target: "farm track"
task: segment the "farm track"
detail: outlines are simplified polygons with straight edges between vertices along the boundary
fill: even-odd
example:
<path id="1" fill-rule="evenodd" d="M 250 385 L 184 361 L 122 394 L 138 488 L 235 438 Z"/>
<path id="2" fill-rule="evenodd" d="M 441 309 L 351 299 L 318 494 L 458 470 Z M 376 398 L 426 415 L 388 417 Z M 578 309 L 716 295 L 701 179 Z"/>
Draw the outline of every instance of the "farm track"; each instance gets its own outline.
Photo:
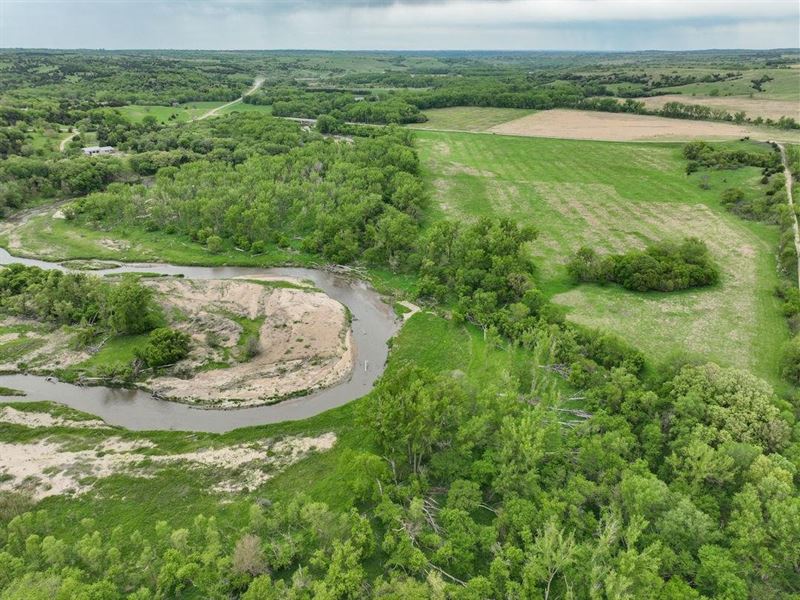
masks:
<path id="1" fill-rule="evenodd" d="M 73 132 L 67 137 L 60 142 L 59 147 L 59 151 L 63 153 L 65 150 L 67 144 L 79 134 L 79 131 L 76 130 Z"/>
<path id="2" fill-rule="evenodd" d="M 257 78 L 251 88 L 240 97 L 235 100 L 214 108 L 191 120 L 193 121 L 197 121 L 206 119 L 215 115 L 220 111 L 230 106 L 234 105 L 243 101 L 245 97 L 251 95 L 261 87 L 265 81 L 265 78 Z"/>
<path id="3" fill-rule="evenodd" d="M 779 149 L 784 170 L 785 181 L 788 203 L 791 210 L 793 221 L 792 225 L 794 237 L 794 241 L 797 260 L 798 282 L 798 287 L 800 287 L 800 226 L 794 204 L 793 197 L 793 183 L 792 176 L 785 147 L 782 143 L 776 143 Z"/>

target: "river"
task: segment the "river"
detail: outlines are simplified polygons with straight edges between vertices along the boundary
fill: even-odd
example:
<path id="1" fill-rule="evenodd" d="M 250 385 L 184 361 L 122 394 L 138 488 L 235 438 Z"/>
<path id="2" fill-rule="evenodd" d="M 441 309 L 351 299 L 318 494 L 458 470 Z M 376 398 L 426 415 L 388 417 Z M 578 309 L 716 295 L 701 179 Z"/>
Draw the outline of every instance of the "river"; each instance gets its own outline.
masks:
<path id="1" fill-rule="evenodd" d="M 388 355 L 388 342 L 398 329 L 399 323 L 393 311 L 366 282 L 315 269 L 298 268 L 207 267 L 183 266 L 155 263 L 125 263 L 113 268 L 92 271 L 98 275 L 115 274 L 129 272 L 145 272 L 166 275 L 181 275 L 191 279 L 221 279 L 262 275 L 276 275 L 310 280 L 321 290 L 347 307 L 352 315 L 352 332 L 355 355 L 354 369 L 345 381 L 306 396 L 289 399 L 273 405 L 227 410 L 198 408 L 188 405 L 154 398 L 147 392 L 134 389 L 121 389 L 98 386 L 84 387 L 48 380 L 44 377 L 24 374 L 0 375 L 0 385 L 27 392 L 25 397 L 0 397 L 1 402 L 50 400 L 98 416 L 110 424 L 134 430 L 172 430 L 214 432 L 219 433 L 242 427 L 304 419 L 345 404 L 368 393 L 383 372 Z M 68 270 L 62 264 L 33 259 L 17 258 L 0 248 L 0 264 L 20 263 L 47 269 Z"/>

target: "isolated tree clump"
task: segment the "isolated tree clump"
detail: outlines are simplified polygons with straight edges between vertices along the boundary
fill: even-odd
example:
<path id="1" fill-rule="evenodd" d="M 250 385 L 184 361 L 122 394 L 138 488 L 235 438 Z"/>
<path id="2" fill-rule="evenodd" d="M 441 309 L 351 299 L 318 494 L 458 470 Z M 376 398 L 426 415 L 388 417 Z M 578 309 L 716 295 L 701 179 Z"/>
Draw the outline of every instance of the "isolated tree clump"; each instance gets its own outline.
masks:
<path id="1" fill-rule="evenodd" d="M 114 332 L 120 334 L 142 334 L 154 328 L 161 319 L 160 309 L 153 299 L 153 291 L 141 284 L 135 276 L 124 276 L 120 283 L 112 287 L 108 295 L 108 323 Z"/>
<path id="2" fill-rule="evenodd" d="M 630 290 L 643 292 L 653 290 L 667 292 L 715 284 L 719 281 L 720 269 L 713 260 L 704 242 L 695 238 L 686 238 L 682 243 L 662 242 L 650 246 L 644 251 L 634 250 L 623 254 L 601 256 L 594 250 L 585 246 L 579 250 L 567 266 L 569 274 L 578 282 L 617 283 Z"/>
<path id="3" fill-rule="evenodd" d="M 147 344 L 141 349 L 137 351 L 137 357 L 150 367 L 156 367 L 173 364 L 188 356 L 190 345 L 190 336 L 183 332 L 167 327 L 162 327 L 154 330 L 149 334 Z"/>

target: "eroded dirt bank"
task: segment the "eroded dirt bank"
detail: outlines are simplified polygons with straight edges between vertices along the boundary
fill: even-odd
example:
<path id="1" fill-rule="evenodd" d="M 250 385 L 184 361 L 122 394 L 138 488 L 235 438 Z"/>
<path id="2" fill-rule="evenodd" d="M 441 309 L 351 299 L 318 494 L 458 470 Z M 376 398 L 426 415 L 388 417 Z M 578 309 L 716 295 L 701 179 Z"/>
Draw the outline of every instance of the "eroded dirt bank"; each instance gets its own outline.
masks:
<path id="1" fill-rule="evenodd" d="M 184 364 L 195 371 L 205 365 L 226 363 L 230 366 L 196 372 L 192 378 L 158 377 L 148 380 L 146 385 L 160 396 L 216 406 L 250 406 L 332 385 L 347 376 L 353 367 L 352 343 L 347 315 L 343 306 L 323 293 L 309 288 L 303 290 L 301 281 L 291 281 L 297 288 L 271 287 L 282 283 L 267 279 L 259 282 L 239 279 L 206 280 L 164 279 L 147 283 L 159 292 L 166 311 L 179 310 L 188 321 L 174 325 L 193 336 L 193 352 Z M 258 340 L 252 349 L 254 356 L 241 356 L 246 350 L 240 342 L 243 329 L 236 319 L 248 319 L 258 327 Z"/>

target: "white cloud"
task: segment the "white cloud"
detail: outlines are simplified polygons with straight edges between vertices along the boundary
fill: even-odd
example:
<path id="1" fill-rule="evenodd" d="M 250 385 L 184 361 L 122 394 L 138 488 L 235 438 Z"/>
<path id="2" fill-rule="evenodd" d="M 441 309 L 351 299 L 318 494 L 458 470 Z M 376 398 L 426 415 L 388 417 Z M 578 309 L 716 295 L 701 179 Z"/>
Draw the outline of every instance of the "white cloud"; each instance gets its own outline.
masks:
<path id="1" fill-rule="evenodd" d="M 204 48 L 441 49 L 670 49 L 738 47 L 800 47 L 800 4 L 795 0 L 444 0 L 425 1 L 357 0 L 322 1 L 302 0 L 197 0 L 193 1 L 121 0 L 0 0 L 0 47 Z"/>

